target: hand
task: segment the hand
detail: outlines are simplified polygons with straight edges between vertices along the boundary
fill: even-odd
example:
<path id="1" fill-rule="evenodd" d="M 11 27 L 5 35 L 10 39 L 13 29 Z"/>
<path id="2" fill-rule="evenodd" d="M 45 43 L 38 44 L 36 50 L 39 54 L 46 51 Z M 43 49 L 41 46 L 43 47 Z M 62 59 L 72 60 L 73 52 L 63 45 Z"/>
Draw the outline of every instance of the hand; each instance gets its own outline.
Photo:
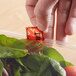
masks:
<path id="1" fill-rule="evenodd" d="M 44 31 L 45 35 L 45 38 L 52 39 L 54 39 L 54 34 L 55 20 L 55 11 L 57 8 L 57 19 L 56 34 L 56 40 L 61 41 L 66 41 L 67 37 L 67 35 L 71 35 L 75 32 L 76 28 L 76 20 L 75 22 L 76 18 L 76 1 L 74 0 L 26 0 L 26 8 L 31 21 L 33 25 L 37 26 L 40 30 Z"/>

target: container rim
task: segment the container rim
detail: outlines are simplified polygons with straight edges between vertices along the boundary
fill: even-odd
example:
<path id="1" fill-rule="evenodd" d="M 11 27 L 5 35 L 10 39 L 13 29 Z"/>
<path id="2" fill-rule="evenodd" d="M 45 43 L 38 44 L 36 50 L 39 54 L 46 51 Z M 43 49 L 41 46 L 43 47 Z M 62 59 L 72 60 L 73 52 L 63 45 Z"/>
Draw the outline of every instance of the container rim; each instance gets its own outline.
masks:
<path id="1" fill-rule="evenodd" d="M 76 50 L 76 44 L 72 44 L 67 42 L 65 43 L 61 41 L 57 41 L 49 39 L 45 39 L 46 43 L 46 44 L 50 44 L 51 46 L 52 43 L 57 46 L 62 47 L 75 48 Z M 10 31 L 4 30 L 0 30 L 0 34 L 3 34 L 9 36 L 7 35 L 11 35 L 11 37 L 16 37 L 14 36 L 22 38 L 26 38 L 26 35 L 22 33 L 19 33 Z"/>

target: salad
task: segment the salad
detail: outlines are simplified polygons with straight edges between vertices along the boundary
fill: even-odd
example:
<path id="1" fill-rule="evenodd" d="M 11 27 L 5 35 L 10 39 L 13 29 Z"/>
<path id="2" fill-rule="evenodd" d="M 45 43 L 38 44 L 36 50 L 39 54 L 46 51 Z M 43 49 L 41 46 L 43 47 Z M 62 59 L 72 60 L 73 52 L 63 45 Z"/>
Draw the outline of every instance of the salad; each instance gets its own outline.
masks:
<path id="1" fill-rule="evenodd" d="M 65 72 L 64 67 L 71 66 L 73 66 L 73 64 L 72 64 L 64 59 L 64 58 L 56 49 L 48 47 L 39 42 L 34 40 L 20 39 L 19 39 L 8 37 L 4 35 L 0 35 L 0 76 L 4 76 L 2 75 L 4 67 L 7 71 L 9 75 L 10 76 L 66 76 L 66 70 Z"/>

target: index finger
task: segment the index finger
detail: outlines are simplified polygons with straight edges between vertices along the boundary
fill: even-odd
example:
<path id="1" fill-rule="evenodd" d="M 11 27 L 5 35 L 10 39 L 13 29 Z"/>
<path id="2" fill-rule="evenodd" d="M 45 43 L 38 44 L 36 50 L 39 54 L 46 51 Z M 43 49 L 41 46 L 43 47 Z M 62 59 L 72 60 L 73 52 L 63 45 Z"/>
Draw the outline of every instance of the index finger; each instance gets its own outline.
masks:
<path id="1" fill-rule="evenodd" d="M 36 18 L 34 14 L 34 9 L 36 4 L 38 0 L 26 0 L 26 9 L 29 16 L 32 24 L 35 25 L 36 25 Z"/>

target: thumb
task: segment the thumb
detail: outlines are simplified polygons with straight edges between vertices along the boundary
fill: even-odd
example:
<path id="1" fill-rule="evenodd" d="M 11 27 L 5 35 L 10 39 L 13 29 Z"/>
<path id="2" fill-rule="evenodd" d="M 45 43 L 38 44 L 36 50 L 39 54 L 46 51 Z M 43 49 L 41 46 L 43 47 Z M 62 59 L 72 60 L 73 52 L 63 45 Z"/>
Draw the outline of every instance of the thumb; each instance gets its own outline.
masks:
<path id="1" fill-rule="evenodd" d="M 59 0 L 38 0 L 38 1 L 34 10 L 34 15 L 35 13 L 37 23 L 37 27 L 42 31 L 46 30 L 46 28 L 50 26 L 51 27 L 53 27 L 54 23 L 54 19 L 55 15 L 54 8 L 58 1 Z M 52 9 L 53 9 L 53 10 L 52 11 Z"/>

